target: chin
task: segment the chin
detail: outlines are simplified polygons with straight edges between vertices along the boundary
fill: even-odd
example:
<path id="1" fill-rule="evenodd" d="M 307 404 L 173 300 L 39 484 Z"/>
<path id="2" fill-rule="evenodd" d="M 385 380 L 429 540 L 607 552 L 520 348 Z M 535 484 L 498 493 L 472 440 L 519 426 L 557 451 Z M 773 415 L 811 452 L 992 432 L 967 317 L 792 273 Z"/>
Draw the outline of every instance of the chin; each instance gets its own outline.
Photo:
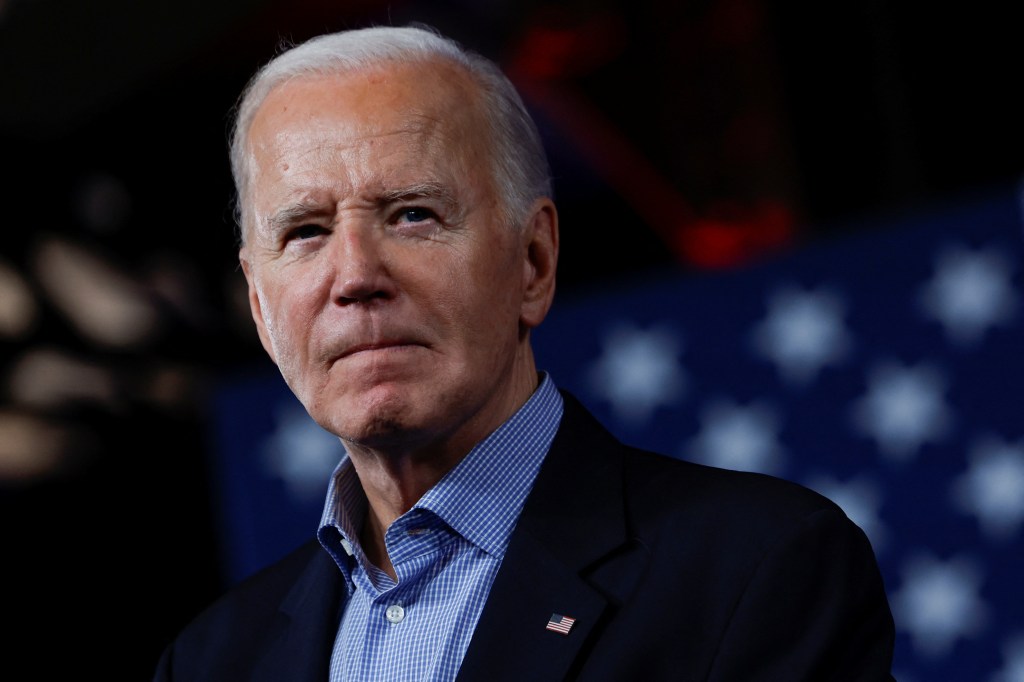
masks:
<path id="1" fill-rule="evenodd" d="M 317 422 L 326 429 L 344 440 L 367 447 L 378 448 L 406 441 L 421 430 L 416 426 L 412 407 L 404 395 L 396 391 L 392 391 L 385 394 L 378 392 L 374 395 L 364 396 L 358 400 L 335 401 L 329 406 L 325 414 L 315 416 Z"/>

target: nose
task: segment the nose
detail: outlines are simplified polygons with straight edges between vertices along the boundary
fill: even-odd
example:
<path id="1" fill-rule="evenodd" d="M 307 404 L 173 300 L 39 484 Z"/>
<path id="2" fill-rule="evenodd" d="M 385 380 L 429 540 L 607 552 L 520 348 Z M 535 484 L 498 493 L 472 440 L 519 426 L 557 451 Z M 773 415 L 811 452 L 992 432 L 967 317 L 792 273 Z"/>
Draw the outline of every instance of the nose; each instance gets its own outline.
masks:
<path id="1" fill-rule="evenodd" d="M 372 230 L 355 227 L 351 229 L 340 229 L 336 234 L 333 258 L 334 274 L 332 286 L 332 299 L 336 304 L 344 306 L 391 298 L 395 292 L 395 287 L 390 275 L 385 245 L 379 235 Z"/>

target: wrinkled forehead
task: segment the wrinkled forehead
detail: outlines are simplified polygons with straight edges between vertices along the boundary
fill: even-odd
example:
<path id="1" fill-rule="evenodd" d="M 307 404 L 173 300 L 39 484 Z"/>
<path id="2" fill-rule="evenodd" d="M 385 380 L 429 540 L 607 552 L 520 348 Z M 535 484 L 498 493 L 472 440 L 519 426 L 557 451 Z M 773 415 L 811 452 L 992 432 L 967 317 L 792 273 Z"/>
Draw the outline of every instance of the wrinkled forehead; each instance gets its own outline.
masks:
<path id="1" fill-rule="evenodd" d="M 250 136 L 251 167 L 253 179 L 256 185 L 313 169 L 340 169 L 388 172 L 401 171 L 404 165 L 409 173 L 431 161 L 455 163 L 462 159 L 466 138 L 459 135 L 448 120 L 414 107 L 403 110 L 388 110 L 380 115 L 364 116 L 364 110 L 341 111 L 322 108 L 304 102 L 301 93 L 288 99 L 287 109 L 257 121 Z"/>
<path id="2" fill-rule="evenodd" d="M 395 63 L 332 74 L 298 76 L 274 87 L 257 110 L 248 133 L 249 190 L 259 178 L 259 184 L 293 170 L 296 164 L 318 164 L 347 155 L 349 161 L 374 161 L 362 167 L 402 165 L 402 153 L 415 160 L 417 154 L 443 160 L 451 166 L 466 166 L 478 169 L 489 168 L 489 137 L 477 87 L 462 67 L 444 62 L 420 62 L 408 64 Z M 251 191 L 246 201 L 247 209 L 253 208 Z"/>
<path id="3" fill-rule="evenodd" d="M 332 73 L 303 75 L 292 78 L 272 88 L 257 110 L 248 135 L 250 149 L 254 141 L 275 133 L 274 127 L 287 127 L 315 132 L 343 129 L 355 138 L 399 130 L 414 133 L 434 131 L 462 138 L 480 136 L 486 127 L 482 110 L 479 88 L 463 67 L 443 61 L 389 62 L 376 66 Z"/>

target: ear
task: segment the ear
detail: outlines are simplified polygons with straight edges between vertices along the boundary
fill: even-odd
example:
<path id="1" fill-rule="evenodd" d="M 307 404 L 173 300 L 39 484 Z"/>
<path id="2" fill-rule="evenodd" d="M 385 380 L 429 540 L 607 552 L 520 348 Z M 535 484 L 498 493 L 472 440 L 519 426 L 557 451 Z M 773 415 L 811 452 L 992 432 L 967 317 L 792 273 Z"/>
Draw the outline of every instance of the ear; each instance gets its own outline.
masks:
<path id="1" fill-rule="evenodd" d="M 550 308 L 554 296 L 559 242 L 558 219 L 556 207 L 551 199 L 544 197 L 536 201 L 528 221 L 523 227 L 524 262 L 523 263 L 524 289 L 519 322 L 526 328 L 535 328 L 542 322 Z"/>
<path id="2" fill-rule="evenodd" d="M 258 335 L 265 350 L 276 365 L 276 360 L 268 334 L 257 287 L 255 283 L 253 270 L 245 246 L 239 251 L 239 259 L 248 287 L 248 297 L 251 314 L 256 326 Z"/>

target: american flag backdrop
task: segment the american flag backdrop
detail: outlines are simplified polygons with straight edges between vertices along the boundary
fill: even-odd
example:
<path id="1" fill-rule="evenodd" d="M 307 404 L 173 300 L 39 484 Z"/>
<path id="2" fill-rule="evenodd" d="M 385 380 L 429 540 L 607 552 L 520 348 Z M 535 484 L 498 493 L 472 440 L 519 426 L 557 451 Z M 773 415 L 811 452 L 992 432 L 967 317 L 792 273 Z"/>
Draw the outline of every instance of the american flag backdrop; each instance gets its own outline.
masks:
<path id="1" fill-rule="evenodd" d="M 573 392 L 622 440 L 672 456 L 728 468 L 766 472 L 807 485 L 836 501 L 869 534 L 881 566 L 897 626 L 897 680 L 1024 681 L 1024 239 L 1020 193 L 1015 189 L 976 196 L 868 226 L 830 241 L 803 247 L 735 272 L 695 275 L 667 274 L 614 283 L 576 295 L 558 297 L 548 320 L 534 333 L 538 362 L 563 387 Z M 215 405 L 226 559 L 234 581 L 313 535 L 329 473 L 341 451 L 337 441 L 312 423 L 275 374 L 232 383 Z M 608 229 L 612 239 L 627 239 L 629 235 Z M 566 242 L 585 244 L 583 236 L 571 235 Z"/>

